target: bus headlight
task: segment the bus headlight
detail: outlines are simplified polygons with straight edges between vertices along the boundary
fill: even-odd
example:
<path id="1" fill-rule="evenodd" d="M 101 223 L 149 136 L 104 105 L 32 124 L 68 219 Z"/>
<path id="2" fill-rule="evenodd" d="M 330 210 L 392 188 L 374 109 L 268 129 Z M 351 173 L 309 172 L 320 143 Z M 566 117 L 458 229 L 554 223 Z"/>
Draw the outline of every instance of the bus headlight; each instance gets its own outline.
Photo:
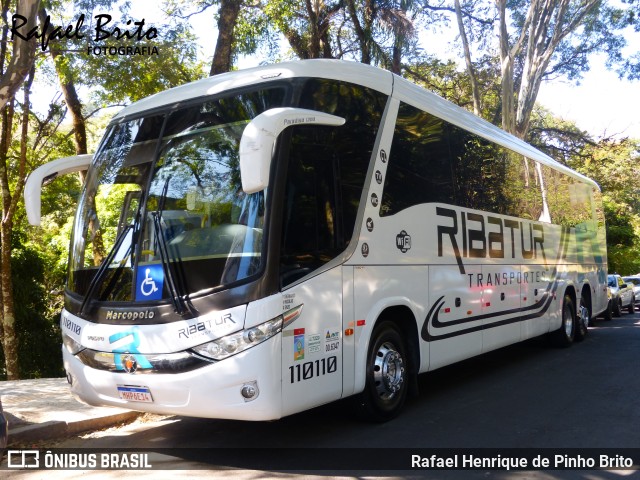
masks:
<path id="1" fill-rule="evenodd" d="M 282 315 L 254 327 L 237 332 L 193 348 L 192 350 L 199 355 L 216 360 L 222 360 L 246 350 L 263 342 L 275 335 L 281 331 L 284 319 Z"/>
<path id="2" fill-rule="evenodd" d="M 73 355 L 75 355 L 86 348 L 81 345 L 81 344 L 65 333 L 61 336 L 63 337 L 63 343 L 69 352 Z"/>

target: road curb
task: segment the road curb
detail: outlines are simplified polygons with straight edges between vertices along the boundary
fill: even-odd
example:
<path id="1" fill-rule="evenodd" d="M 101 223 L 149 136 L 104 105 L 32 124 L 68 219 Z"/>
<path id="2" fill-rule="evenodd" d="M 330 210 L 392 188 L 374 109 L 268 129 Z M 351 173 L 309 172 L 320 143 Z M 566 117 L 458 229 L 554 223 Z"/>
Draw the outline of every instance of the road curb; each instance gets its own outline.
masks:
<path id="1" fill-rule="evenodd" d="M 8 442 L 10 446 L 27 442 L 34 442 L 38 441 L 51 440 L 92 430 L 96 430 L 109 427 L 119 423 L 132 421 L 142 414 L 141 412 L 131 411 L 83 420 L 69 422 L 61 421 L 51 421 L 38 424 L 33 424 L 21 426 L 12 429 L 10 424 Z"/>

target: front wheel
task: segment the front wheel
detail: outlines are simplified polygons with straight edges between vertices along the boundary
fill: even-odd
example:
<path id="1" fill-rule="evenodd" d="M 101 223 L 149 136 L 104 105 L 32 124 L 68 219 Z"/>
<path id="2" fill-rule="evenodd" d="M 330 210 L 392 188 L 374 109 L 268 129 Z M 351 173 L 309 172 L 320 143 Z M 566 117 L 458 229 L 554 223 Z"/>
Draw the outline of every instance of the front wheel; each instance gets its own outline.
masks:
<path id="1" fill-rule="evenodd" d="M 631 301 L 628 307 L 628 313 L 630 314 L 634 314 L 635 312 L 635 297 L 634 295 L 631 299 Z"/>
<path id="2" fill-rule="evenodd" d="M 393 323 L 384 322 L 374 329 L 367 357 L 365 390 L 358 396 L 358 406 L 366 418 L 377 422 L 385 422 L 397 416 L 403 408 L 407 396 L 408 386 L 408 377 L 407 352 L 404 340 Z"/>
<path id="3" fill-rule="evenodd" d="M 607 309 L 605 311 L 603 315 L 604 320 L 607 321 L 611 321 L 612 319 L 613 309 L 612 304 L 612 300 L 609 300 L 607 305 Z"/>
<path id="4" fill-rule="evenodd" d="M 622 300 L 619 298 L 614 300 L 613 316 L 616 317 L 620 317 L 622 313 Z"/>
<path id="5" fill-rule="evenodd" d="M 560 327 L 555 331 L 551 333 L 551 340 L 554 345 L 560 347 L 568 347 L 573 343 L 575 336 L 575 312 L 573 302 L 570 296 L 565 295 L 562 308 L 562 321 Z"/>

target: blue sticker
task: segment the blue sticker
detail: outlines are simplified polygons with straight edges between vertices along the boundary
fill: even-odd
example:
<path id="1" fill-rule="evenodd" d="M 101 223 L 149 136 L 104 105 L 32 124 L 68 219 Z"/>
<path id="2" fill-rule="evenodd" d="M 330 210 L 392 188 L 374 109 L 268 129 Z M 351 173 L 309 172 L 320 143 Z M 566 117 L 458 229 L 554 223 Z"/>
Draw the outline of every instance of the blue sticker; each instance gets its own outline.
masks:
<path id="1" fill-rule="evenodd" d="M 137 272 L 136 301 L 158 300 L 162 298 L 164 278 L 164 272 L 162 264 L 153 264 L 149 265 L 139 266 Z"/>

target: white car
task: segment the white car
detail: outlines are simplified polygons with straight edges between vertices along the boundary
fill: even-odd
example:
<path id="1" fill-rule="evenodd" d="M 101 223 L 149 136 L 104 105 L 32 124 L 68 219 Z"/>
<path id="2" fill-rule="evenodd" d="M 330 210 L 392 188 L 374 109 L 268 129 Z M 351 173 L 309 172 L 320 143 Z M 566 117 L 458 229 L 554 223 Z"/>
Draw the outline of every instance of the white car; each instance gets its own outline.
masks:
<path id="1" fill-rule="evenodd" d="M 632 276 L 628 276 L 622 277 L 623 281 L 629 285 L 632 286 L 635 298 L 637 299 L 640 298 L 640 275 L 636 275 Z"/>
<path id="2" fill-rule="evenodd" d="M 608 286 L 611 296 L 613 315 L 617 317 L 621 315 L 623 307 L 627 309 L 629 313 L 633 314 L 635 310 L 635 296 L 634 291 L 631 285 L 624 282 L 621 276 L 616 274 L 610 274 L 608 277 Z"/>

